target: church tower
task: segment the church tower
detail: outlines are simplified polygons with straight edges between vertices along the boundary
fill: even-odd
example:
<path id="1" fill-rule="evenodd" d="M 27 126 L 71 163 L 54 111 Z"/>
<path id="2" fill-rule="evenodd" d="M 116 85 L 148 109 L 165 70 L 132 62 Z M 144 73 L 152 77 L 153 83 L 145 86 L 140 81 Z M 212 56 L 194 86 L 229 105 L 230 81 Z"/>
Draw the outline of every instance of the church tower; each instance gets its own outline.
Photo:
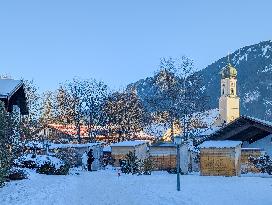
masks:
<path id="1" fill-rule="evenodd" d="M 221 74 L 221 96 L 219 100 L 219 115 L 220 113 L 219 120 L 221 125 L 230 123 L 232 121 L 236 119 L 240 116 L 239 105 L 240 98 L 237 95 L 237 70 L 229 63 L 222 69 Z"/>

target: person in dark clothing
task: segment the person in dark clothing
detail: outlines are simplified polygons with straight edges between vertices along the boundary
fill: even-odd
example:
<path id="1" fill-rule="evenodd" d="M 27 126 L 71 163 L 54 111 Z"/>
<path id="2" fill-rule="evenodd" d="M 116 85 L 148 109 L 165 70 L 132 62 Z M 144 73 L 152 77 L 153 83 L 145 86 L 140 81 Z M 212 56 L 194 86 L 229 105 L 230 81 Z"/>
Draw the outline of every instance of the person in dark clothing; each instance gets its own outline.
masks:
<path id="1" fill-rule="evenodd" d="M 93 154 L 93 150 L 92 149 L 88 152 L 87 156 L 88 154 L 88 161 L 87 159 L 88 167 L 88 171 L 92 171 L 92 164 L 94 160 Z"/>

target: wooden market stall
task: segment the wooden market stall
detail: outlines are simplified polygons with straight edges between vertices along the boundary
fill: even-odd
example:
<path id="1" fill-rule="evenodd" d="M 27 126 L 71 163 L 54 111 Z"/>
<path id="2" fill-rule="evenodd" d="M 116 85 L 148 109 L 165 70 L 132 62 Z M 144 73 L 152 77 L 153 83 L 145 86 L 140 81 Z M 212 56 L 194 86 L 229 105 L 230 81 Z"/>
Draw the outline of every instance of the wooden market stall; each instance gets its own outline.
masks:
<path id="1" fill-rule="evenodd" d="M 241 172 L 241 146 L 242 142 L 238 141 L 231 141 L 225 140 L 227 141 L 206 141 L 199 146 L 200 150 L 200 172 L 202 176 L 240 176 Z"/>

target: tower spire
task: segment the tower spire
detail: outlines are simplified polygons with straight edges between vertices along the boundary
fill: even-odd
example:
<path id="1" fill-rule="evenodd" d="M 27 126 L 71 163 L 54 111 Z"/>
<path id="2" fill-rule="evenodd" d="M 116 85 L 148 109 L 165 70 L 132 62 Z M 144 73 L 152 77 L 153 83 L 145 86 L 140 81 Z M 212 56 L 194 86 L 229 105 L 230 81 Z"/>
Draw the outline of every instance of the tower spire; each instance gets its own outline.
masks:
<path id="1" fill-rule="evenodd" d="M 226 63 L 230 64 L 230 52 L 228 50 L 228 62 Z"/>

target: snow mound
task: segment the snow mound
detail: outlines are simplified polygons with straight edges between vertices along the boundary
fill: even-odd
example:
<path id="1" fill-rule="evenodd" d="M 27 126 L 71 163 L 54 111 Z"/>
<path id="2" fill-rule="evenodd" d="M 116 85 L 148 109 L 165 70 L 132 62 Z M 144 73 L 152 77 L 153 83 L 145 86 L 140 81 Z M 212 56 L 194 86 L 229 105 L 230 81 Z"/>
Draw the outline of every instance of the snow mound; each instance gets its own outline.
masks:
<path id="1" fill-rule="evenodd" d="M 37 155 L 31 154 L 27 154 L 22 156 L 16 160 L 15 161 L 16 164 L 20 165 L 22 162 L 27 161 L 32 161 L 38 166 L 40 166 L 46 163 L 46 162 L 49 163 L 54 164 L 57 169 L 61 166 L 65 164 L 59 159 L 55 157 L 46 155 Z"/>

